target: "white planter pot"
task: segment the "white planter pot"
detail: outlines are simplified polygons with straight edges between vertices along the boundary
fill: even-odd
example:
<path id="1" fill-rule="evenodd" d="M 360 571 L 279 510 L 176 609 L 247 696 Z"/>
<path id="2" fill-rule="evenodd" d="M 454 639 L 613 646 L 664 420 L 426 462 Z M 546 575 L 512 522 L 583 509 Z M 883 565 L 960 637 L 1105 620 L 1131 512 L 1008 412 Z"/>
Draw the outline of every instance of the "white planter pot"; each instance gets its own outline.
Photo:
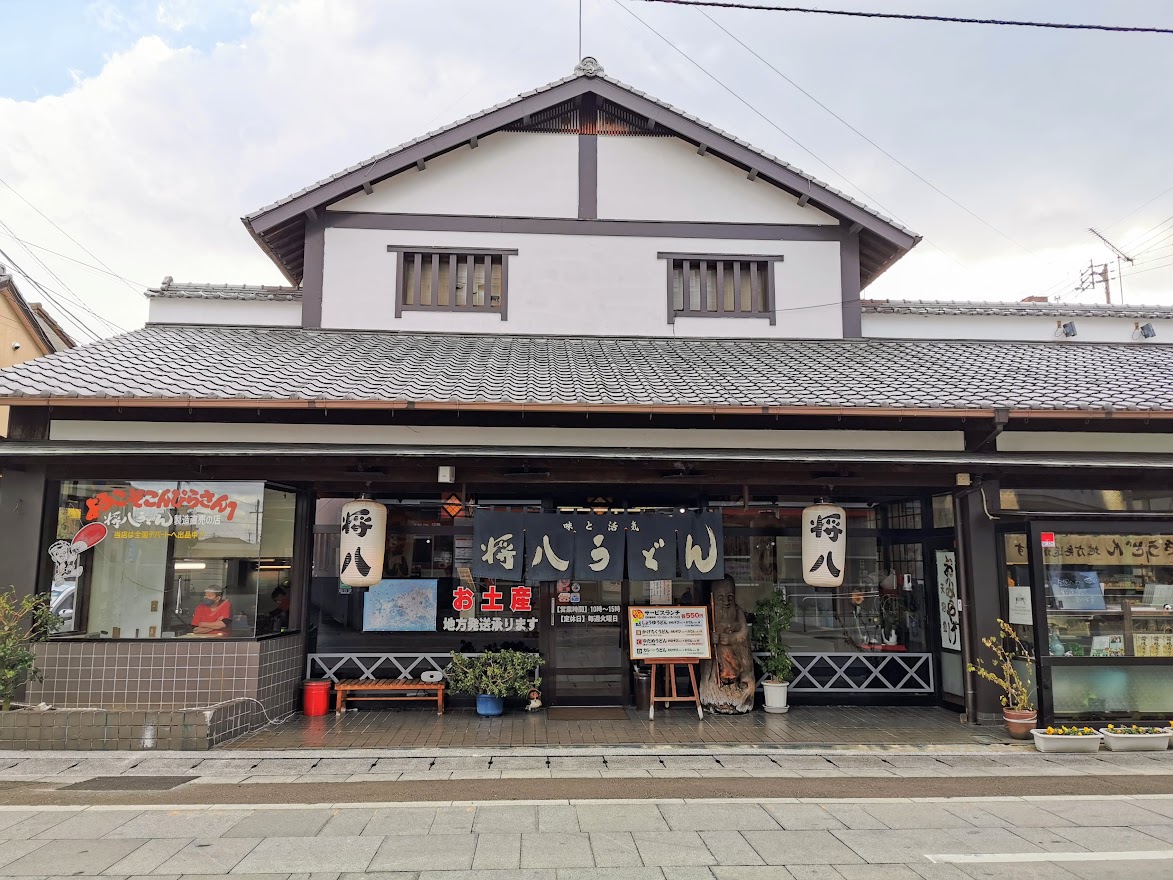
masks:
<path id="1" fill-rule="evenodd" d="M 1088 734 L 1080 736 L 1072 735 L 1046 734 L 1045 729 L 1033 729 L 1032 733 L 1036 750 L 1040 752 L 1057 753 L 1093 753 L 1099 750 L 1100 744 L 1103 738 L 1099 733 Z"/>
<path id="2" fill-rule="evenodd" d="M 765 703 L 764 708 L 767 713 L 778 714 L 786 713 L 788 709 L 788 698 L 787 694 L 788 682 L 764 681 L 763 688 Z"/>
<path id="3" fill-rule="evenodd" d="M 1148 734 L 1120 734 L 1101 728 L 1098 732 L 1103 735 L 1105 743 L 1110 751 L 1164 751 L 1168 749 L 1173 729 L 1165 729 L 1164 733 Z"/>

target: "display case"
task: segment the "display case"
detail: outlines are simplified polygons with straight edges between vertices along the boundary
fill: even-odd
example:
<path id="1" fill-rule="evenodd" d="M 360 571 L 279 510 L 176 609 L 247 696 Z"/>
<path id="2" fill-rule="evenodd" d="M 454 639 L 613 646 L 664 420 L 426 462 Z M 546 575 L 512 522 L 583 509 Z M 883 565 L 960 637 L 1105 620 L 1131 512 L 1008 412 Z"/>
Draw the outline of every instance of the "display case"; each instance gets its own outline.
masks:
<path id="1" fill-rule="evenodd" d="M 1034 522 L 1029 531 L 1030 560 L 1015 558 L 1016 547 L 1006 543 L 1007 564 L 1029 563 L 1032 579 L 1034 634 L 1043 687 L 1042 706 L 1045 717 L 1054 719 L 1163 720 L 1173 714 L 1173 575 L 1173 523 Z"/>

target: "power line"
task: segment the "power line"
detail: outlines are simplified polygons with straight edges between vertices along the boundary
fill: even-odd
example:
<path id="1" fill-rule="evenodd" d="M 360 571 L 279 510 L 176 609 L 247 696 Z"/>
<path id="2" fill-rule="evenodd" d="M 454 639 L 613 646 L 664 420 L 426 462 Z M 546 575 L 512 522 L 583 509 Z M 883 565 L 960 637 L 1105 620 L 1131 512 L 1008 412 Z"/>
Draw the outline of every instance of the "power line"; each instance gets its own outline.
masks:
<path id="1" fill-rule="evenodd" d="M 114 272 L 77 259 L 18 237 L 11 232 L 11 227 L 6 227 L 9 231 L 0 233 L 18 243 L 27 249 L 32 248 L 74 263 L 78 265 L 99 273 L 131 283 L 143 288 L 151 286 L 142 282 L 134 282 Z"/>
<path id="2" fill-rule="evenodd" d="M 36 206 L 2 178 L 0 178 L 0 183 L 8 189 L 30 208 L 49 223 L 58 231 L 114 276 L 122 279 L 125 284 L 134 292 L 141 297 L 142 291 L 138 289 L 129 281 L 116 273 L 95 254 L 83 245 L 79 241 Z"/>
<path id="3" fill-rule="evenodd" d="M 1173 186 L 1171 186 L 1150 199 L 1112 223 L 1103 228 L 1111 229 L 1149 205 L 1161 198 L 1165 195 L 1173 191 Z"/>
<path id="4" fill-rule="evenodd" d="M 4 250 L 0 248 L 0 259 L 22 276 L 29 284 L 38 290 L 44 298 L 64 314 L 76 328 L 95 340 L 101 338 L 100 334 L 94 332 L 87 323 L 78 317 L 51 293 L 51 289 L 45 286 L 13 260 Z"/>
<path id="5" fill-rule="evenodd" d="M 704 11 L 700 8 L 699 13 L 788 83 L 865 141 L 924 184 L 981 223 L 1032 256 L 1038 257 L 1039 255 L 985 219 L 934 184 L 869 137 L 797 83 Z"/>
<path id="6" fill-rule="evenodd" d="M 988 25 L 1052 29 L 1134 33 L 1173 34 L 1173 29 L 1152 27 L 1049 22 L 1020 20 L 984 19 L 931 15 L 855 11 L 786 6 L 767 6 L 721 0 L 642 0 L 642 2 L 654 2 L 685 6 L 700 6 L 776 12 L 790 12 L 858 18 Z"/>

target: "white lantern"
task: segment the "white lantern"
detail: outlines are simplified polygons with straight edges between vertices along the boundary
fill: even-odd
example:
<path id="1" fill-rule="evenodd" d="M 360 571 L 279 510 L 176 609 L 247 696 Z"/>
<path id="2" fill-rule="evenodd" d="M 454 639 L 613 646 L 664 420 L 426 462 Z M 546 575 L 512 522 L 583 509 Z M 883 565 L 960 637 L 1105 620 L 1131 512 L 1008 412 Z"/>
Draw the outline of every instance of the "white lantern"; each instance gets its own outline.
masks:
<path id="1" fill-rule="evenodd" d="M 384 505 L 367 499 L 361 499 L 349 502 L 342 507 L 339 578 L 342 584 L 351 587 L 370 587 L 382 580 L 386 538 L 386 526 L 387 512 Z"/>
<path id="2" fill-rule="evenodd" d="M 803 577 L 806 584 L 817 587 L 837 587 L 842 584 L 846 563 L 846 518 L 844 509 L 833 504 L 819 503 L 805 508 L 802 513 L 801 534 Z"/>

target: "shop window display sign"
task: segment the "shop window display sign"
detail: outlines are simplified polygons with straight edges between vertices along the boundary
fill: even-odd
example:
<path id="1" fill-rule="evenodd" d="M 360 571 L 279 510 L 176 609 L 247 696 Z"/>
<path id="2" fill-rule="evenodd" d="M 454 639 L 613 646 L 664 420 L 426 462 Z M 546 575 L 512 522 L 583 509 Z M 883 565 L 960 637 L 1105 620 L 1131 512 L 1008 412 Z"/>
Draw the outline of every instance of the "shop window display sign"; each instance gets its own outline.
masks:
<path id="1" fill-rule="evenodd" d="M 432 579 L 384 579 L 369 588 L 363 598 L 363 631 L 384 632 L 434 631 L 437 608 L 437 596 L 438 580 Z"/>
<path id="2" fill-rule="evenodd" d="M 711 645 L 707 606 L 633 606 L 628 609 L 630 659 L 646 661 L 664 659 L 711 659 Z"/>

